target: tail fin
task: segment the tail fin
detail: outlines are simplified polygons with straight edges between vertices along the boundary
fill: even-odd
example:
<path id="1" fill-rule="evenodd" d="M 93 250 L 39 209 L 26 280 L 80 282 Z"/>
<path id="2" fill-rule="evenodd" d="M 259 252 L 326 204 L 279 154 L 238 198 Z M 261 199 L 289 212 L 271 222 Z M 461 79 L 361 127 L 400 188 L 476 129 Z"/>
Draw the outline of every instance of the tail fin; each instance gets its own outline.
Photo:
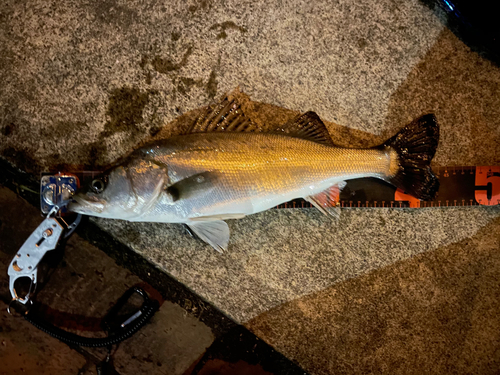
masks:
<path id="1" fill-rule="evenodd" d="M 434 114 L 427 114 L 413 121 L 394 136 L 384 143 L 382 147 L 389 147 L 397 151 L 399 168 L 394 177 L 386 179 L 389 182 L 419 199 L 426 200 L 433 200 L 439 188 L 439 182 L 437 178 L 433 173 L 430 166 L 431 161 L 436 151 L 439 139 L 439 128 Z"/>

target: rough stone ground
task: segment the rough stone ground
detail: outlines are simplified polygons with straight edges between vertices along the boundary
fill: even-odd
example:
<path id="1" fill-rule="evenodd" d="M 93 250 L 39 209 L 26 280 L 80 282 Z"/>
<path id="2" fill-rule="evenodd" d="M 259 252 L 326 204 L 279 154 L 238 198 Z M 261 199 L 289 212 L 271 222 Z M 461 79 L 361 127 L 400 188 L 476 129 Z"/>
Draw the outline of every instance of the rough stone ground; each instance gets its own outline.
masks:
<path id="1" fill-rule="evenodd" d="M 324 119 L 335 141 L 354 146 L 376 144 L 417 116 L 433 111 L 441 126 L 441 139 L 434 166 L 500 165 L 500 68 L 471 50 L 446 28 L 444 15 L 415 1 L 300 1 L 203 1 L 158 3 L 152 1 L 20 2 L 7 0 L 0 9 L 0 154 L 19 168 L 36 176 L 42 170 L 100 169 L 150 137 L 177 134 L 200 112 L 196 110 L 237 86 L 250 97 L 244 113 L 265 126 L 279 124 L 299 112 L 314 110 Z M 310 209 L 267 212 L 229 223 L 232 234 L 229 251 L 222 255 L 195 241 L 178 226 L 98 220 L 94 223 L 233 318 L 312 373 L 405 372 L 416 371 L 499 373 L 497 308 L 499 267 L 496 256 L 500 229 L 498 208 L 472 208 L 404 210 L 345 210 L 338 224 Z"/>

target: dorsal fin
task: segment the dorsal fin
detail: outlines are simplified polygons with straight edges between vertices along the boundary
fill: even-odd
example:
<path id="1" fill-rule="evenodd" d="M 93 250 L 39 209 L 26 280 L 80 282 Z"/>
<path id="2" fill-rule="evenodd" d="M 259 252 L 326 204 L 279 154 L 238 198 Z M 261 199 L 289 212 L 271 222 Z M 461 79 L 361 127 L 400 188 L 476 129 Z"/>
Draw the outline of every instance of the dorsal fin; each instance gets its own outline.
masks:
<path id="1" fill-rule="evenodd" d="M 229 96 L 225 96 L 218 104 L 208 107 L 207 109 L 184 134 L 198 133 L 202 133 L 218 131 L 243 132 L 256 132 L 260 131 L 259 127 L 254 124 L 249 118 L 244 115 L 240 105 L 235 98 L 230 98 Z"/>
<path id="2" fill-rule="evenodd" d="M 290 136 L 301 138 L 309 140 L 326 145 L 335 146 L 325 125 L 315 112 L 310 111 L 298 116 L 294 119 L 286 124 L 275 130 L 278 132 Z"/>
<path id="3" fill-rule="evenodd" d="M 230 94 L 225 96 L 220 102 L 207 108 L 204 112 L 184 134 L 198 133 L 217 132 L 223 131 L 228 132 L 260 132 L 264 131 L 245 116 L 236 97 Z M 294 137 L 305 139 L 329 146 L 335 146 L 325 125 L 315 112 L 310 111 L 296 117 L 296 118 L 271 132 L 283 134 Z"/>

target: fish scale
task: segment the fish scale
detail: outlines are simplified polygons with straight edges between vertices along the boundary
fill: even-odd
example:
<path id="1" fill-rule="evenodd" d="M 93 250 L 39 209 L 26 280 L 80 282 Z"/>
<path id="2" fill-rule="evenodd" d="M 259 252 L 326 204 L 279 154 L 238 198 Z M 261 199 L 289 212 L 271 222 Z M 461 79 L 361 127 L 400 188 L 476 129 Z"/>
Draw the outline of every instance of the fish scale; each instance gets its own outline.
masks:
<path id="1" fill-rule="evenodd" d="M 293 173 L 293 179 L 285 182 L 294 184 L 294 180 L 313 180 L 319 177 L 329 178 L 333 175 L 340 176 L 358 176 L 370 174 L 376 177 L 384 177 L 390 175 L 389 170 L 390 162 L 389 155 L 384 151 L 373 149 L 353 149 L 330 147 L 297 138 L 270 134 L 240 133 L 233 134 L 217 133 L 208 134 L 174 137 L 152 147 L 147 147 L 147 153 L 170 167 L 169 171 L 175 171 L 172 182 L 188 177 L 190 173 L 208 170 L 220 170 L 228 173 L 243 174 L 261 174 L 273 176 L 277 173 L 283 172 L 287 176 Z M 277 178 L 268 178 L 262 182 L 271 181 L 275 182 Z M 252 147 L 251 143 L 258 146 Z"/>

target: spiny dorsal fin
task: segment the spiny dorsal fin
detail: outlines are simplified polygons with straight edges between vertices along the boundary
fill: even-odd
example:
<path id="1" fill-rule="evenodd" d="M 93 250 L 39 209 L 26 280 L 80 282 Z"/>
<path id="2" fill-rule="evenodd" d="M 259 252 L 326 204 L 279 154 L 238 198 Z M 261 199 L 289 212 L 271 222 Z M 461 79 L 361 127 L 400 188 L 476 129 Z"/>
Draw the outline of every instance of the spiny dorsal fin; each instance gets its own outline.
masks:
<path id="1" fill-rule="evenodd" d="M 310 140 L 324 145 L 335 146 L 325 125 L 315 112 L 309 111 L 297 117 L 293 120 L 277 129 L 278 132 L 286 135 Z"/>
<path id="2" fill-rule="evenodd" d="M 208 107 L 207 109 L 184 134 L 198 133 L 202 133 L 218 131 L 243 132 L 255 132 L 260 131 L 259 127 L 254 124 L 251 120 L 244 115 L 240 105 L 235 98 L 230 98 L 229 96 L 225 96 L 218 104 Z"/>
<path id="3" fill-rule="evenodd" d="M 325 190 L 313 196 L 304 197 L 305 200 L 309 202 L 324 214 L 333 216 L 334 218 L 338 219 L 340 214 L 340 208 L 338 205 L 341 190 L 346 186 L 346 181 L 341 181 L 336 184 Z"/>

